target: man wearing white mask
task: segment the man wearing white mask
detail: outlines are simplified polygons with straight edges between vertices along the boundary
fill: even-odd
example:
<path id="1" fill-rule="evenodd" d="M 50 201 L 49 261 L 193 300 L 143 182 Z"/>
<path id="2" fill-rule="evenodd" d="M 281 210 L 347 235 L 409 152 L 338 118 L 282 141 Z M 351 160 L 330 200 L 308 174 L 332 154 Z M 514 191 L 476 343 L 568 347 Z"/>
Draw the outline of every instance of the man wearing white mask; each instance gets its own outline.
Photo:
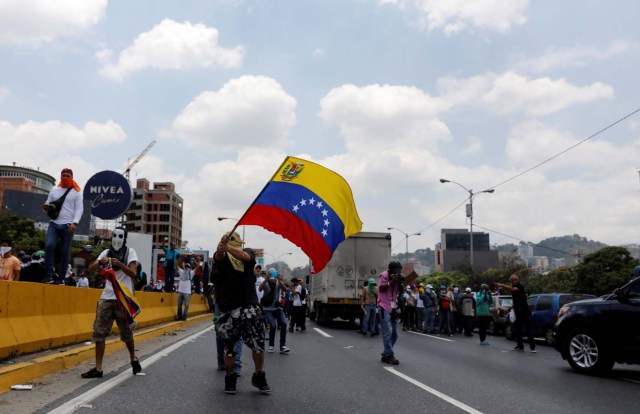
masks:
<path id="1" fill-rule="evenodd" d="M 20 271 L 21 267 L 20 260 L 14 256 L 10 253 L 11 249 L 11 242 L 8 238 L 0 242 L 0 280 L 17 281 L 20 279 Z"/>
<path id="2" fill-rule="evenodd" d="M 135 354 L 133 333 L 130 326 L 126 321 L 124 314 L 117 303 L 117 297 L 112 282 L 105 278 L 105 286 L 97 306 L 93 330 L 93 337 L 96 347 L 96 359 L 95 368 L 81 375 L 84 378 L 99 378 L 103 376 L 102 363 L 105 350 L 105 339 L 110 335 L 114 320 L 115 320 L 119 328 L 121 340 L 125 343 L 130 355 L 131 364 L 134 375 L 142 371 L 140 364 Z M 127 231 L 122 227 L 116 227 L 112 234 L 112 246 L 101 253 L 96 260 L 89 265 L 89 272 L 93 273 L 101 266 L 110 266 L 114 271 L 116 279 L 132 293 L 135 291 L 134 286 L 138 258 L 135 250 L 126 246 Z"/>

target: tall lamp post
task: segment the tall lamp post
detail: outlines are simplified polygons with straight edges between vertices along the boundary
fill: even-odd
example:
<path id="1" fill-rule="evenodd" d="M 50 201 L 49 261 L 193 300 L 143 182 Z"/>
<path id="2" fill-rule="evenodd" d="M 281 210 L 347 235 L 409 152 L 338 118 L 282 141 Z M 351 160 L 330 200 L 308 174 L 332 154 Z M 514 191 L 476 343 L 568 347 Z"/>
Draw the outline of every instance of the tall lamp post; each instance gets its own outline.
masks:
<path id="1" fill-rule="evenodd" d="M 278 264 L 279 262 L 281 257 L 287 255 L 292 255 L 292 252 L 290 252 L 284 253 L 278 256 L 277 261 L 275 257 L 275 256 L 269 253 L 265 252 L 262 253 L 265 254 L 266 254 L 272 257 L 274 260 L 276 266 L 276 270 L 279 274 Z"/>
<path id="2" fill-rule="evenodd" d="M 388 227 L 387 230 L 394 230 L 398 231 L 404 235 L 405 237 L 405 265 L 409 264 L 408 263 L 408 241 L 409 237 L 414 236 L 419 236 L 422 234 L 419 232 L 411 234 L 407 234 L 407 233 L 397 228 L 392 227 Z"/>
<path id="3" fill-rule="evenodd" d="M 441 178 L 440 181 L 442 183 L 453 183 L 459 186 L 469 193 L 469 203 L 466 207 L 466 215 L 470 220 L 470 267 L 472 275 L 473 271 L 474 262 L 473 258 L 474 256 L 473 241 L 473 199 L 475 195 L 483 193 L 493 193 L 496 189 L 488 189 L 474 193 L 472 189 L 469 189 L 463 185 L 459 183 L 454 181 Z"/>
<path id="4" fill-rule="evenodd" d="M 239 219 L 231 217 L 217 217 L 218 222 L 219 221 L 228 220 L 232 220 L 239 221 Z M 243 224 L 242 229 L 242 235 L 243 245 L 246 244 L 245 237 L 245 227 Z"/>

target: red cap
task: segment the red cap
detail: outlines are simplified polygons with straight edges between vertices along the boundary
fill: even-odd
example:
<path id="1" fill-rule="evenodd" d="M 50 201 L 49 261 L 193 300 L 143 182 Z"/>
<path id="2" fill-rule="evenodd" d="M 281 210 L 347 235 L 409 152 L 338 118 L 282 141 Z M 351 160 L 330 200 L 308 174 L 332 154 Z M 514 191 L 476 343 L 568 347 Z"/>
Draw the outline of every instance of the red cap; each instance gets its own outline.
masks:
<path id="1" fill-rule="evenodd" d="M 69 173 L 73 178 L 73 171 L 69 168 L 65 168 L 61 171 L 61 175 L 65 173 Z"/>

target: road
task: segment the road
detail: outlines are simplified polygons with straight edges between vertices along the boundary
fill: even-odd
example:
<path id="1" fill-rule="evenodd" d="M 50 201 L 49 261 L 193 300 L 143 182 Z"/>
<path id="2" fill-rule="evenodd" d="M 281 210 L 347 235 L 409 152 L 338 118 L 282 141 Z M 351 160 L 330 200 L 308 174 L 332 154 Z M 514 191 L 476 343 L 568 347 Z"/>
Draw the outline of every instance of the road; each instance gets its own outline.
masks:
<path id="1" fill-rule="evenodd" d="M 338 323 L 321 327 L 309 321 L 307 333 L 288 334 L 288 345 L 292 350 L 290 355 L 267 354 L 266 371 L 272 394 L 265 397 L 250 385 L 252 366 L 250 354 L 245 347 L 243 375 L 238 380 L 238 394 L 224 395 L 224 373 L 216 370 L 214 334 L 208 321 L 177 332 L 175 336 L 164 336 L 137 346 L 145 376 L 132 376 L 126 354 L 120 352 L 105 359 L 105 369 L 113 369 L 100 380 L 81 380 L 78 375 L 92 366 L 87 364 L 44 379 L 31 391 L 14 391 L 0 395 L 0 412 L 13 414 L 26 413 L 209 413 L 221 410 L 226 413 L 281 412 L 304 413 L 390 413 L 401 411 L 419 413 L 638 413 L 637 396 L 640 391 L 640 369 L 636 366 L 616 366 L 610 377 L 592 377 L 574 373 L 553 348 L 539 344 L 537 353 L 511 351 L 515 344 L 500 337 L 490 337 L 491 346 L 479 346 L 477 337 L 467 338 L 459 335 L 449 339 L 402 331 L 395 349 L 400 365 L 393 367 L 380 363 L 381 339 L 361 336 L 345 324 Z"/>

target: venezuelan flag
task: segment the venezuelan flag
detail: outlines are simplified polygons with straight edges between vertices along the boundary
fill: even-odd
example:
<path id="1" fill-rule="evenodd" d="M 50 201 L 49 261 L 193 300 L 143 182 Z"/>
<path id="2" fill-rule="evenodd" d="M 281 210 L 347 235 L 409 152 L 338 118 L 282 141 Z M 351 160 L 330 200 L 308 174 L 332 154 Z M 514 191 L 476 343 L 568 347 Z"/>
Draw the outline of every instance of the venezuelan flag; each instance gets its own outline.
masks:
<path id="1" fill-rule="evenodd" d="M 327 264 L 338 245 L 349 236 L 360 231 L 362 226 L 349 185 L 340 175 L 318 164 L 302 159 L 288 156 L 251 206 L 239 221 L 237 225 L 257 225 L 284 237 L 301 248 L 312 261 L 314 273 L 321 271 Z"/>
<path id="2" fill-rule="evenodd" d="M 113 269 L 111 268 L 101 270 L 102 277 L 111 282 L 116 296 L 117 305 L 122 312 L 126 322 L 132 329 L 136 326 L 135 317 L 142 311 L 134 294 L 129 290 L 127 286 L 121 283 L 117 278 Z"/>

